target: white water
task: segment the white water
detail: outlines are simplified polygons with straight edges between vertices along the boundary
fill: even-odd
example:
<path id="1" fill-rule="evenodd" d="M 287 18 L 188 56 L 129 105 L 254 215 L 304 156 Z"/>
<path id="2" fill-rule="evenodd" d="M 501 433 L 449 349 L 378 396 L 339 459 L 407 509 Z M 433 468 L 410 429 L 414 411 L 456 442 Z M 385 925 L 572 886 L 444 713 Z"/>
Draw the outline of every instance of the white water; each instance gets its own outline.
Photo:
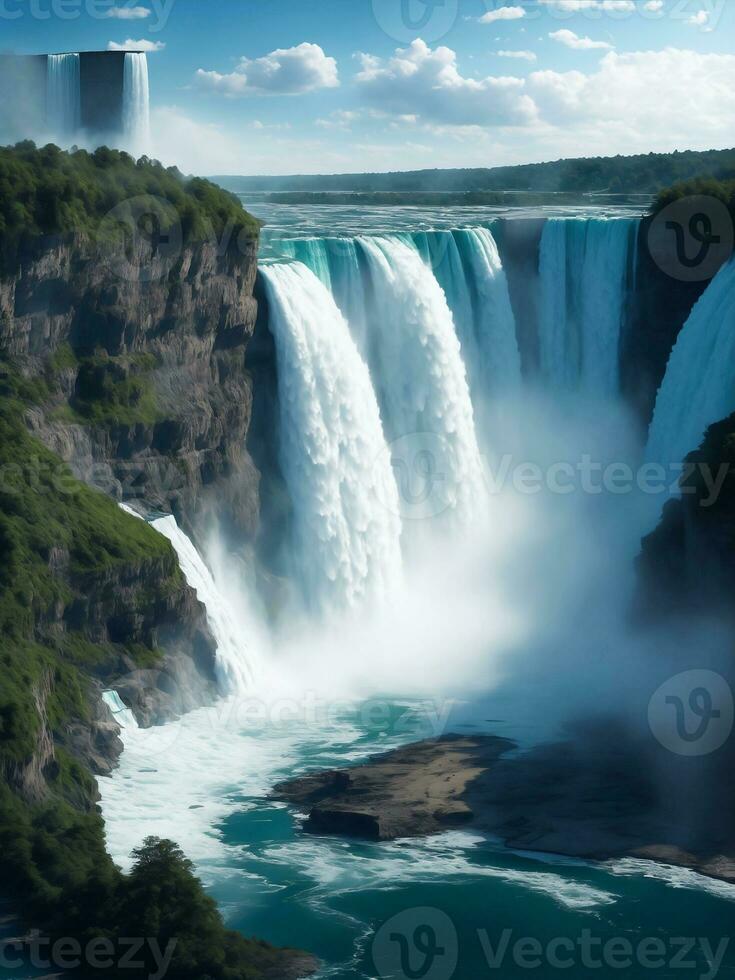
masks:
<path id="1" fill-rule="evenodd" d="M 79 54 L 48 55 L 47 66 L 47 123 L 49 130 L 65 147 L 71 144 L 81 128 L 81 102 L 80 59 Z"/>
<path id="2" fill-rule="evenodd" d="M 540 295 L 539 334 L 541 375 L 554 390 L 575 390 L 580 388 L 598 395 L 616 395 L 619 389 L 619 353 L 627 290 L 638 224 L 636 219 L 595 219 L 589 220 L 552 218 L 547 221 L 542 234 L 539 259 Z"/>
<path id="3" fill-rule="evenodd" d="M 131 709 L 127 708 L 117 692 L 114 690 L 103 691 L 102 699 L 110 710 L 116 722 L 124 729 L 138 729 L 138 723 Z"/>
<path id="4" fill-rule="evenodd" d="M 325 285 L 304 264 L 297 263 L 262 268 L 269 302 L 270 326 L 277 350 L 280 415 L 280 462 L 294 507 L 294 572 L 309 605 L 318 610 L 355 606 L 366 601 L 390 598 L 401 578 L 401 526 L 399 501 L 377 403 L 366 364 L 362 360 L 346 322 Z"/>
<path id="5" fill-rule="evenodd" d="M 692 311 L 674 346 L 658 396 L 650 429 L 646 455 L 648 460 L 669 467 L 679 465 L 690 452 L 699 447 L 708 426 L 725 418 L 735 410 L 735 261 L 730 260 L 719 272 L 709 285 Z"/>
<path id="6" fill-rule="evenodd" d="M 456 523 L 468 525 L 484 513 L 485 503 L 482 466 L 469 388 L 459 342 L 446 297 L 433 274 L 416 250 L 397 239 L 378 237 L 357 240 L 367 259 L 371 292 L 370 323 L 373 379 L 378 391 L 388 436 L 391 441 L 404 516 L 412 520 L 445 514 Z"/>
<path id="7" fill-rule="evenodd" d="M 181 569 L 189 585 L 194 589 L 205 608 L 209 625 L 217 645 L 216 666 L 218 684 L 223 694 L 248 691 L 254 681 L 253 653 L 249 650 L 251 631 L 247 622 L 233 610 L 216 584 L 211 572 L 188 537 L 178 526 L 174 516 L 168 516 L 152 521 L 151 526 L 169 540 L 176 551 Z"/>
<path id="8" fill-rule="evenodd" d="M 517 341 L 515 320 L 511 304 L 507 281 L 496 243 L 490 231 L 483 227 L 455 233 L 461 243 L 460 247 L 469 271 L 468 277 L 474 288 L 474 313 L 477 349 L 479 354 L 479 370 L 467 369 L 478 377 L 478 397 L 486 397 L 510 390 L 517 390 L 521 383 L 521 360 Z"/>
<path id="9" fill-rule="evenodd" d="M 124 61 L 123 102 L 123 132 L 126 149 L 136 156 L 148 154 L 150 146 L 150 117 L 149 84 L 147 58 L 145 53 L 126 53 Z"/>

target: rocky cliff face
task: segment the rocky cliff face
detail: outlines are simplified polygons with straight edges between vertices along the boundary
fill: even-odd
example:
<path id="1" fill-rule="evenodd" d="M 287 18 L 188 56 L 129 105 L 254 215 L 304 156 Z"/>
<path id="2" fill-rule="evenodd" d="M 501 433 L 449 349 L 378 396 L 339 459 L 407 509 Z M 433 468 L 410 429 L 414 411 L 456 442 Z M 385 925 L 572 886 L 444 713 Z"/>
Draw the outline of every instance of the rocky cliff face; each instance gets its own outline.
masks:
<path id="1" fill-rule="evenodd" d="M 245 369 L 245 351 L 256 321 L 254 293 L 257 242 L 251 238 L 222 250 L 210 243 L 186 247 L 166 256 L 142 238 L 122 260 L 117 251 L 75 240 L 42 241 L 13 277 L 0 281 L 0 352 L 20 365 L 25 376 L 52 380 L 47 399 L 28 416 L 33 431 L 69 464 L 77 477 L 125 500 L 140 500 L 150 508 L 173 514 L 188 531 L 199 532 L 212 518 L 223 520 L 244 539 L 252 537 L 258 522 L 258 475 L 245 449 L 252 399 L 251 381 Z"/>
<path id="2" fill-rule="evenodd" d="M 735 621 L 735 436 L 735 414 L 709 428 L 701 447 L 687 458 L 693 473 L 684 477 L 681 497 L 667 502 L 659 526 L 643 540 L 638 566 L 640 582 L 639 603 L 644 611 L 669 614 L 714 610 Z M 706 481 L 702 477 L 705 466 L 709 475 Z"/>

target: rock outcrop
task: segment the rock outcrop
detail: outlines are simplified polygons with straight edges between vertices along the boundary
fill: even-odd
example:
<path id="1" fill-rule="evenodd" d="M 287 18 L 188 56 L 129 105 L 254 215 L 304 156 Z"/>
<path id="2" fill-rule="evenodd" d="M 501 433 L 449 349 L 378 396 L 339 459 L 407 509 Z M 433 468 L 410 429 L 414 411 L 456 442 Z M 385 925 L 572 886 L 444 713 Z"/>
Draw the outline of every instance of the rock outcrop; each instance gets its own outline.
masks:
<path id="1" fill-rule="evenodd" d="M 163 254 L 142 237 L 122 262 L 118 252 L 77 239 L 40 240 L 14 276 L 0 281 L 0 353 L 20 367 L 26 377 L 45 380 L 49 387 L 45 400 L 28 416 L 31 429 L 85 481 L 123 499 L 144 501 L 147 507 L 174 514 L 186 531 L 197 533 L 212 519 L 222 520 L 245 540 L 253 537 L 258 523 L 258 474 L 245 448 L 251 412 L 252 387 L 245 363 L 246 347 L 254 329 L 257 308 L 253 295 L 258 241 L 242 238 L 223 247 L 207 242 L 180 248 L 174 255 Z"/>

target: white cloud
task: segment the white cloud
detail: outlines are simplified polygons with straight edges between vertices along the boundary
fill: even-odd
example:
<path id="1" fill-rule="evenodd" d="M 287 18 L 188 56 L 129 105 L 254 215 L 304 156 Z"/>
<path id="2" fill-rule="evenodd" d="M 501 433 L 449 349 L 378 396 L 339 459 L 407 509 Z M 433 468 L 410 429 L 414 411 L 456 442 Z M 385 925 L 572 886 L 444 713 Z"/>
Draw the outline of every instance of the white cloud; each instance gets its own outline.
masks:
<path id="1" fill-rule="evenodd" d="M 359 119 L 360 113 L 355 111 L 339 110 L 330 114 L 329 118 L 320 118 L 315 121 L 316 126 L 323 129 L 338 129 L 347 131 L 350 130 L 351 124 Z"/>
<path id="2" fill-rule="evenodd" d="M 576 134 L 575 140 L 590 139 L 584 150 L 624 152 L 658 148 L 726 146 L 731 140 L 732 119 L 735 114 L 735 55 L 719 55 L 669 48 L 664 50 L 620 54 L 613 52 L 604 55 L 595 73 L 535 71 L 527 79 L 527 91 L 532 96 L 543 122 Z"/>
<path id="3" fill-rule="evenodd" d="M 705 10 L 700 10 L 688 18 L 685 23 L 690 26 L 700 27 L 706 29 L 710 18 L 709 13 Z"/>
<path id="4" fill-rule="evenodd" d="M 523 7 L 517 6 L 505 6 L 487 12 L 479 18 L 479 22 L 485 24 L 503 20 L 515 20 L 520 19 L 526 16 L 526 11 Z"/>
<path id="5" fill-rule="evenodd" d="M 627 14 L 635 12 L 635 0 L 538 0 L 538 2 L 564 13 L 574 13 L 588 11 L 602 11 L 610 13 Z"/>
<path id="6" fill-rule="evenodd" d="M 360 55 L 361 70 L 356 77 L 362 96 L 374 106 L 393 115 L 416 115 L 423 120 L 454 125 L 524 125 L 536 118 L 533 102 L 524 92 L 524 80 L 513 77 L 488 77 L 480 79 L 463 77 L 459 72 L 455 52 L 447 47 L 430 48 L 418 38 L 405 49 L 398 49 L 392 57 L 384 61 L 371 55 Z"/>
<path id="7" fill-rule="evenodd" d="M 166 46 L 165 42 L 153 41 L 146 39 L 137 39 L 128 38 L 124 42 L 120 43 L 113 41 L 108 42 L 107 51 L 139 51 L 147 53 L 154 53 L 163 50 Z"/>
<path id="8" fill-rule="evenodd" d="M 527 50 L 504 50 L 502 49 L 495 52 L 497 56 L 505 58 L 524 60 L 534 62 L 538 59 L 536 55 L 533 51 Z"/>
<path id="9" fill-rule="evenodd" d="M 644 5 L 644 9 L 650 12 L 656 13 L 662 10 L 664 6 L 664 0 L 648 0 Z"/>
<path id="10" fill-rule="evenodd" d="M 609 50 L 613 47 L 610 43 L 603 41 L 596 41 L 586 36 L 583 37 L 568 29 L 562 29 L 549 33 L 549 38 L 575 50 L 592 50 L 596 49 L 605 50 Z"/>
<path id="11" fill-rule="evenodd" d="M 230 96 L 259 95 L 297 95 L 324 88 L 331 88 L 339 85 L 337 63 L 335 59 L 327 56 L 319 45 L 305 42 L 288 49 L 278 49 L 265 56 L 255 59 L 242 58 L 234 72 L 227 74 L 199 69 L 195 76 L 202 87 Z"/>
<path id="12" fill-rule="evenodd" d="M 135 6 L 131 7 L 112 7 L 103 15 L 107 18 L 125 20 L 133 20 L 144 19 L 151 16 L 151 10 L 142 6 Z"/>

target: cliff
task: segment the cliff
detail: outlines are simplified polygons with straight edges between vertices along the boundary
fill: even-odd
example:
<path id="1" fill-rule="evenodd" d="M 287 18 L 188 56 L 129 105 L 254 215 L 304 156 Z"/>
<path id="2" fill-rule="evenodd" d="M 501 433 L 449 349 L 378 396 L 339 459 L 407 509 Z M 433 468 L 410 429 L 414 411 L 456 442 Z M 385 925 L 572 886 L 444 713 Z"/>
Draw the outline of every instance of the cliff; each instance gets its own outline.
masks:
<path id="1" fill-rule="evenodd" d="M 245 537 L 252 535 L 258 522 L 257 473 L 244 447 L 251 413 L 251 383 L 245 368 L 245 351 L 255 323 L 256 305 L 252 295 L 256 269 L 256 241 L 220 254 L 213 243 L 186 246 L 171 268 L 147 241 L 137 241 L 130 267 L 147 271 L 146 279 L 116 276 L 109 252 L 83 240 L 43 241 L 15 275 L 0 282 L 0 354 L 11 359 L 25 377 L 42 381 L 47 389 L 28 418 L 33 432 L 68 464 L 77 477 L 121 499 L 143 501 L 147 507 L 173 514 L 187 530 L 200 529 L 215 516 L 226 520 Z"/>
<path id="2" fill-rule="evenodd" d="M 687 457 L 690 474 L 683 477 L 681 497 L 667 501 L 658 527 L 643 540 L 638 564 L 639 580 L 639 607 L 645 611 L 670 614 L 698 610 L 723 612 L 731 619 L 735 618 L 733 599 L 735 595 L 735 414 L 709 427 L 701 446 Z M 706 482 L 701 475 L 706 466 L 709 476 Z"/>

